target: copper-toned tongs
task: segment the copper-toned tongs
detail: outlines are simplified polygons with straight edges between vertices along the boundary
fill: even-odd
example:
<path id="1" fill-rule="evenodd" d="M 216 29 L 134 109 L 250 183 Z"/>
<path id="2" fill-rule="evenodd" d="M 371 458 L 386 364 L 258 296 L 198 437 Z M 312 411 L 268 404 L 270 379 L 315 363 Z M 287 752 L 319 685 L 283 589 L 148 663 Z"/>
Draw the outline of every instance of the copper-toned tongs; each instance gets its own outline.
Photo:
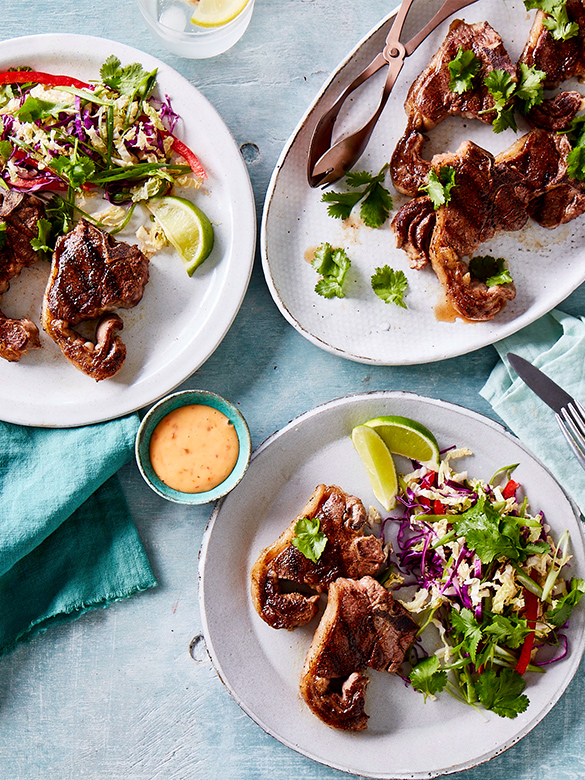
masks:
<path id="1" fill-rule="evenodd" d="M 472 4 L 478 0 L 446 0 L 434 16 L 424 28 L 404 45 L 399 40 L 409 10 L 415 0 L 403 0 L 385 42 L 385 47 L 342 93 L 328 111 L 321 117 L 315 128 L 309 145 L 307 174 L 310 187 L 326 186 L 336 181 L 352 168 L 364 152 L 370 137 L 386 103 L 407 56 L 411 55 L 436 27 L 452 14 L 464 7 Z M 359 129 L 331 145 L 334 124 L 345 100 L 356 88 L 385 65 L 389 66 L 380 102 L 371 119 Z"/>

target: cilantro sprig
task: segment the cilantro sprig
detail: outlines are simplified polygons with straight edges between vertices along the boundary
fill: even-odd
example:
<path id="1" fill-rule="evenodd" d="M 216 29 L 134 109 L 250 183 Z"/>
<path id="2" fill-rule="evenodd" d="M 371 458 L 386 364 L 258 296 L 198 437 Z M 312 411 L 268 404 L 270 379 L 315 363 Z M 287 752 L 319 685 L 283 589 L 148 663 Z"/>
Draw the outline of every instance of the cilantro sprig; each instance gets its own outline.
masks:
<path id="1" fill-rule="evenodd" d="M 585 115 L 574 118 L 568 131 L 567 136 L 571 144 L 572 148 L 567 157 L 567 172 L 570 177 L 576 179 L 583 181 L 585 180 Z"/>
<path id="2" fill-rule="evenodd" d="M 421 191 L 426 193 L 429 197 L 435 210 L 444 205 L 448 205 L 451 199 L 451 193 L 456 184 L 455 178 L 457 173 L 452 166 L 442 166 L 438 172 L 433 169 L 430 170 L 427 178 L 427 183 L 421 187 Z"/>
<path id="3" fill-rule="evenodd" d="M 388 164 L 385 164 L 375 176 L 366 171 L 348 173 L 345 178 L 345 182 L 354 191 L 342 192 L 331 191 L 323 193 L 321 200 L 329 204 L 327 210 L 330 216 L 343 220 L 348 219 L 354 207 L 361 201 L 360 216 L 366 226 L 374 228 L 379 228 L 385 223 L 393 206 L 392 198 L 388 190 L 384 185 L 385 177 Z"/>
<path id="4" fill-rule="evenodd" d="M 496 559 L 523 562 L 530 554 L 541 554 L 550 550 L 550 546 L 545 541 L 530 542 L 526 541 L 521 531 L 525 523 L 523 518 L 510 515 L 501 515 L 490 502 L 485 494 L 481 492 L 476 503 L 469 509 L 460 515 L 456 515 L 451 518 L 451 523 L 458 536 L 465 536 L 468 547 L 474 550 L 482 563 L 489 564 Z"/>
<path id="5" fill-rule="evenodd" d="M 139 63 L 133 63 L 123 66 L 117 57 L 110 55 L 101 67 L 100 74 L 102 82 L 123 95 L 130 96 L 133 100 L 138 98 L 144 100 L 150 96 L 156 84 L 157 69 L 150 72 L 146 71 Z"/>
<path id="6" fill-rule="evenodd" d="M 409 676 L 411 684 L 426 698 L 447 689 L 457 697 L 463 697 L 468 704 L 481 703 L 484 707 L 502 717 L 514 718 L 526 709 L 529 703 L 528 698 L 523 694 L 525 682 L 522 676 L 508 665 L 511 661 L 502 647 L 519 648 L 530 631 L 527 619 L 484 612 L 480 620 L 469 608 L 456 609 L 452 608 L 450 613 L 452 646 L 449 655 L 449 662 L 442 665 L 438 657 L 433 655 L 418 662 L 412 669 Z M 498 663 L 486 667 L 495 658 Z"/>
<path id="7" fill-rule="evenodd" d="M 315 563 L 317 563 L 324 551 L 328 541 L 327 537 L 324 533 L 320 531 L 320 522 L 319 518 L 302 517 L 296 522 L 294 528 L 294 535 L 292 539 L 292 544 L 308 559 Z"/>
<path id="8" fill-rule="evenodd" d="M 371 286 L 375 293 L 379 297 L 386 303 L 393 303 L 402 308 L 408 308 L 403 298 L 408 286 L 407 278 L 402 270 L 394 270 L 388 264 L 382 267 L 376 268 L 374 273 L 371 278 Z"/>
<path id="9" fill-rule="evenodd" d="M 508 128 L 518 130 L 514 111 L 519 110 L 522 114 L 526 114 L 535 106 L 541 103 L 543 99 L 543 82 L 547 73 L 521 62 L 518 76 L 518 80 L 514 80 L 510 73 L 502 69 L 494 69 L 485 76 L 484 83 L 495 102 L 492 109 L 487 109 L 482 113 L 496 112 L 492 125 L 494 132 L 499 133 Z"/>
<path id="10" fill-rule="evenodd" d="M 455 58 L 449 62 L 448 66 L 450 74 L 449 88 L 453 93 L 462 94 L 472 89 L 474 80 L 481 68 L 481 61 L 475 56 L 471 50 L 465 50 L 460 46 L 457 54 Z"/>
<path id="11" fill-rule="evenodd" d="M 352 262 L 343 248 L 333 248 L 329 243 L 325 242 L 316 249 L 311 263 L 313 267 L 321 277 L 315 287 L 315 291 L 321 296 L 329 299 L 335 297 L 344 298 L 345 294 L 343 288 L 346 277 Z"/>
<path id="12" fill-rule="evenodd" d="M 543 21 L 544 27 L 550 32 L 553 39 L 559 41 L 567 40 L 579 34 L 579 27 L 578 23 L 570 21 L 566 7 L 566 0 L 524 0 L 524 5 L 527 10 L 537 9 L 543 11 L 545 15 Z"/>

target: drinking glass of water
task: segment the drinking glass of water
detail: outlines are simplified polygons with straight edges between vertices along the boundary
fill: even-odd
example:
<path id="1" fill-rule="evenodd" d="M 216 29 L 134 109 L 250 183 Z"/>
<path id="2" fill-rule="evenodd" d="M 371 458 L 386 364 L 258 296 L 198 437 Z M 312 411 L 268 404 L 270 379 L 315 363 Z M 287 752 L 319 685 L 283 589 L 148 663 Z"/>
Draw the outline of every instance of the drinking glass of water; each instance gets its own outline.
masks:
<path id="1" fill-rule="evenodd" d="M 196 59 L 212 57 L 225 52 L 239 40 L 249 25 L 254 5 L 254 0 L 138 0 L 139 7 L 149 27 L 170 51 L 183 57 Z"/>

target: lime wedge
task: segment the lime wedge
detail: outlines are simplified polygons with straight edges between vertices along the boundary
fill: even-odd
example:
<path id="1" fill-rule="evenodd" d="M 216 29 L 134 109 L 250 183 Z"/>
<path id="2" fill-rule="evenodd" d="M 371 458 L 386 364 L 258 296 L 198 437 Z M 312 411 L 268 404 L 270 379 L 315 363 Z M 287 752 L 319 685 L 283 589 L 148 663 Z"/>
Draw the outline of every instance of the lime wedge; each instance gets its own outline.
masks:
<path id="1" fill-rule="evenodd" d="M 395 504 L 396 495 L 398 491 L 398 483 L 395 466 L 392 456 L 383 440 L 374 429 L 365 425 L 359 425 L 352 429 L 351 439 L 365 467 L 372 486 L 374 496 L 387 511 L 391 510 Z"/>
<path id="2" fill-rule="evenodd" d="M 214 232 L 212 224 L 207 217 L 199 208 L 189 201 L 183 198 L 172 196 L 167 196 L 160 198 L 152 199 L 146 205 L 164 232 L 168 240 L 179 254 L 189 276 L 192 276 L 196 268 L 209 256 L 214 244 Z"/>
<path id="3" fill-rule="evenodd" d="M 189 0 L 194 4 L 196 9 L 191 18 L 191 22 L 197 26 L 206 27 L 216 27 L 224 25 L 236 18 L 243 11 L 249 0 L 197 0 L 193 3 L 193 0 Z"/>
<path id="4" fill-rule="evenodd" d="M 431 470 L 439 470 L 439 448 L 435 437 L 426 427 L 414 420 L 399 416 L 382 416 L 366 421 L 364 425 L 376 431 L 389 449 L 391 453 L 404 456 L 417 461 Z"/>

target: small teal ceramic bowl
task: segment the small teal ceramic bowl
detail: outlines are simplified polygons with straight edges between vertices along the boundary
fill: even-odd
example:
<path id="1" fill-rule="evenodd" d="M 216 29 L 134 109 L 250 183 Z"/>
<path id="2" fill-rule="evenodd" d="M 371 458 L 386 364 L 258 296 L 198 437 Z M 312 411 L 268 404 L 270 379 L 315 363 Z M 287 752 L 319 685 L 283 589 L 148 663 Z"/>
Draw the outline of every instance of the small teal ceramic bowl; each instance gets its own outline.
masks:
<path id="1" fill-rule="evenodd" d="M 246 421 L 237 408 L 227 400 L 212 392 L 196 390 L 185 390 L 167 396 L 152 407 L 142 421 L 137 434 L 135 446 L 136 459 L 141 473 L 148 485 L 160 496 L 176 503 L 196 505 L 212 502 L 222 497 L 235 488 L 245 474 L 250 460 L 251 450 L 251 437 Z M 234 426 L 239 442 L 239 455 L 233 470 L 223 482 L 209 491 L 197 493 L 185 493 L 169 487 L 157 476 L 150 462 L 150 440 L 153 432 L 158 424 L 167 414 L 180 407 L 192 404 L 200 404 L 212 407 L 226 415 Z"/>

